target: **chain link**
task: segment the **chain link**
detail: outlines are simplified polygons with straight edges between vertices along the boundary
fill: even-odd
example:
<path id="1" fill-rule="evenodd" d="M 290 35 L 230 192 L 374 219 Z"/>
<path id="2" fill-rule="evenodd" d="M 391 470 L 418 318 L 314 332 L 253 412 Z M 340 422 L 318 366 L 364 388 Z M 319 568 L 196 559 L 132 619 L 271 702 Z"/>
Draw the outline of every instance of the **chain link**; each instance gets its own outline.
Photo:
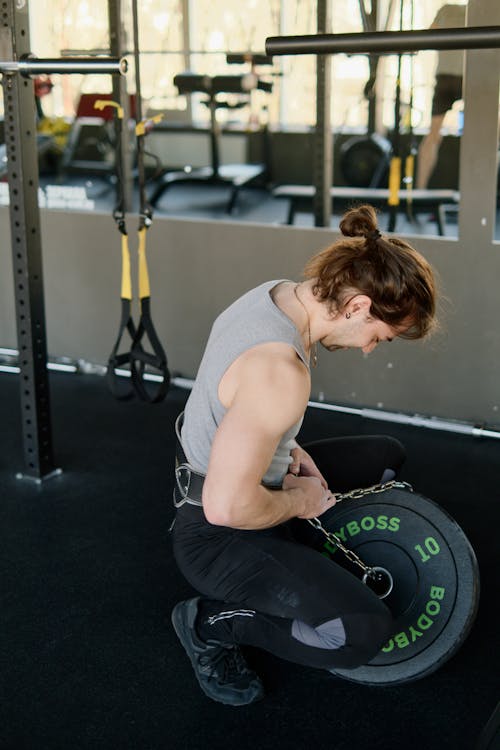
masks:
<path id="1" fill-rule="evenodd" d="M 369 577 L 377 577 L 376 566 L 367 566 L 354 551 L 346 547 L 336 534 L 325 529 L 319 519 L 315 517 L 307 520 L 314 528 L 320 531 L 325 535 L 329 542 L 340 549 L 349 561 L 361 568 L 364 574 L 364 580 Z M 346 493 L 337 495 L 335 505 L 348 499 L 360 499 L 366 495 L 382 493 L 392 488 L 405 489 L 413 492 L 412 486 L 408 483 L 395 480 L 382 484 L 377 484 L 367 488 L 354 489 Z"/>

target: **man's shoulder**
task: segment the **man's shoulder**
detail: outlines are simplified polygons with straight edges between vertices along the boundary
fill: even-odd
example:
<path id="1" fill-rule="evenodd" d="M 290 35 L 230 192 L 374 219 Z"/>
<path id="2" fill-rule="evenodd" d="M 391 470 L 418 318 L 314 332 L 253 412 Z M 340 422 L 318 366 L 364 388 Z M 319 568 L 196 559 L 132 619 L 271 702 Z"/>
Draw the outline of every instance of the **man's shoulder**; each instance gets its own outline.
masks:
<path id="1" fill-rule="evenodd" d="M 245 353 L 242 358 L 240 374 L 241 381 L 255 383 L 263 395 L 265 391 L 272 397 L 278 398 L 279 401 L 298 398 L 304 398 L 309 395 L 310 383 L 310 374 L 294 348 L 289 344 L 281 342 L 268 342 L 252 348 Z"/>
<path id="2" fill-rule="evenodd" d="M 246 415 L 250 422 L 265 424 L 272 433 L 282 434 L 303 416 L 310 394 L 310 374 L 291 346 L 278 342 L 259 346 L 245 353 L 244 359 L 240 364 L 234 395 L 231 406 Z"/>
<path id="3" fill-rule="evenodd" d="M 269 375 L 273 375 L 277 377 L 283 375 L 295 375 L 307 378 L 309 374 L 307 369 L 298 354 L 294 346 L 287 342 L 281 341 L 267 341 L 250 348 L 242 355 L 246 367 L 253 368 L 258 368 Z"/>
<path id="4" fill-rule="evenodd" d="M 244 291 L 230 303 L 226 307 L 221 313 L 221 316 L 239 309 L 239 308 L 253 305 L 258 301 L 266 297 L 273 288 L 284 281 L 283 279 L 275 279 L 263 282 L 251 288 Z"/>

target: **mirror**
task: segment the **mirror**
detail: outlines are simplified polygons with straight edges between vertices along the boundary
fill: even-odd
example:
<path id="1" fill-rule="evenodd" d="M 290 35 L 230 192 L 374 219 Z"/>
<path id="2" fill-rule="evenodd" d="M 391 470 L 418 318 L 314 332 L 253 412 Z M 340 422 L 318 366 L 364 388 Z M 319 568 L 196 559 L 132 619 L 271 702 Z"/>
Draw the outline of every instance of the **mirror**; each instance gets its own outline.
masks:
<path id="1" fill-rule="evenodd" d="M 189 19 L 182 14 L 188 5 L 178 0 L 151 0 L 140 21 L 142 92 L 145 117 L 163 116 L 152 126 L 146 141 L 148 194 L 158 215 L 226 219 L 278 224 L 290 221 L 302 226 L 313 226 L 311 191 L 316 103 L 316 58 L 311 55 L 266 59 L 263 55 L 266 36 L 316 33 L 316 0 L 244 0 L 230 7 L 225 0 L 196 0 Z M 395 231 L 407 234 L 458 236 L 459 153 L 464 114 L 460 73 L 463 69 L 463 52 L 424 52 L 402 55 L 332 55 L 331 117 L 334 143 L 332 226 L 347 204 L 360 199 L 364 188 L 387 189 L 392 155 L 401 157 L 400 188 L 403 196 L 395 219 Z M 110 96 L 111 82 L 107 76 L 54 76 L 36 81 L 42 206 L 111 211 L 115 202 L 113 115 L 95 112 L 92 104 L 97 96 Z M 31 47 L 40 58 L 72 53 L 106 52 L 108 41 L 107 6 L 98 0 L 49 0 L 30 5 Z M 434 0 L 417 3 L 407 0 L 337 0 L 332 5 L 332 29 L 337 33 L 451 26 L 465 24 L 466 4 L 461 0 L 449 4 Z M 380 199 L 381 225 L 388 229 L 391 219 L 385 197 Z M 131 18 L 123 18 L 131 47 Z M 256 55 L 251 59 L 240 54 L 249 49 Z M 133 101 L 133 71 L 128 86 Z M 225 179 L 209 180 L 216 171 Z M 292 196 L 290 186 L 299 187 Z"/>

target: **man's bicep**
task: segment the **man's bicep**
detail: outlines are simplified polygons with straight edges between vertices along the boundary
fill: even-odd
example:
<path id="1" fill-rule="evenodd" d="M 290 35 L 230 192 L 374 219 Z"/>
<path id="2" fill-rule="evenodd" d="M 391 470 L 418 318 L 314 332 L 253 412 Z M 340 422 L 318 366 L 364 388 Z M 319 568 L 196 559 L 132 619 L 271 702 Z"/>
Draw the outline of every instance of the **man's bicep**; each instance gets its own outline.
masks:
<path id="1" fill-rule="evenodd" d="M 258 406 L 255 410 L 251 405 L 236 399 L 224 417 L 216 433 L 212 446 L 208 472 L 212 478 L 226 476 L 226 481 L 231 484 L 243 481 L 258 484 L 266 472 L 281 437 L 280 428 L 273 421 L 272 414 L 264 415 Z"/>
<path id="2" fill-rule="evenodd" d="M 303 414 L 305 397 L 299 380 L 292 377 L 286 389 L 272 380 L 254 378 L 242 383 L 217 431 L 212 447 L 209 469 L 219 472 L 224 465 L 234 478 L 259 483 L 266 472 L 282 435 L 294 425 Z"/>

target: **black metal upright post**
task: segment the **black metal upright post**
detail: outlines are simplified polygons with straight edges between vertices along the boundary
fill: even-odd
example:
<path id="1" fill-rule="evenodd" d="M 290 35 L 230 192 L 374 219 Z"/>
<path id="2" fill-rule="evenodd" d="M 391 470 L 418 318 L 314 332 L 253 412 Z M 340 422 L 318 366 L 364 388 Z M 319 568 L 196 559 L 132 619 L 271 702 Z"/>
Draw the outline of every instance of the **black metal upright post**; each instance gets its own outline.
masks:
<path id="1" fill-rule="evenodd" d="M 127 83 L 125 76 L 113 76 L 113 99 L 120 103 L 124 113 L 120 123 L 121 130 L 120 147 L 120 153 L 116 153 L 116 159 L 120 160 L 124 192 L 124 211 L 129 213 L 132 209 L 133 183 L 132 166 L 132 149 L 129 126 L 130 110 Z M 108 0 L 108 16 L 110 47 L 110 54 L 114 57 L 121 58 L 125 51 L 126 45 L 122 8 L 122 0 Z"/>
<path id="2" fill-rule="evenodd" d="M 216 178 L 219 176 L 220 163 L 219 152 L 219 125 L 217 121 L 217 105 L 214 92 L 210 92 L 209 106 L 210 112 L 210 143 L 211 161 L 213 172 L 213 177 Z"/>
<path id="3" fill-rule="evenodd" d="M 377 107 L 376 94 L 376 83 L 379 55 L 368 55 L 369 71 L 369 78 L 364 91 L 364 95 L 368 102 L 368 122 L 367 126 L 369 134 L 374 133 L 376 129 L 376 111 Z M 371 1 L 371 9 L 369 12 L 365 6 L 365 0 L 359 0 L 360 13 L 364 32 L 373 32 L 377 30 L 378 16 L 378 0 Z"/>
<path id="4" fill-rule="evenodd" d="M 331 93 L 331 55 L 319 55 L 317 59 L 316 118 L 314 157 L 314 173 L 313 177 L 315 188 L 314 207 L 314 220 L 315 226 L 322 227 L 330 225 L 331 209 L 330 189 L 332 184 L 333 162 L 333 148 L 330 111 Z M 330 0 L 318 0 L 317 7 L 317 33 L 327 33 L 330 28 Z"/>
<path id="5" fill-rule="evenodd" d="M 24 457 L 24 470 L 18 475 L 38 482 L 60 472 L 55 466 L 53 454 L 47 355 L 45 314 L 38 193 L 38 165 L 35 99 L 33 82 L 17 72 L 3 74 L 3 85 L 5 116 L 5 140 L 7 149 L 11 231 L 20 373 L 20 382 Z M 30 52 L 28 0 L 3 2 L 0 12 L 0 54 L 3 60 L 16 61 Z"/>

